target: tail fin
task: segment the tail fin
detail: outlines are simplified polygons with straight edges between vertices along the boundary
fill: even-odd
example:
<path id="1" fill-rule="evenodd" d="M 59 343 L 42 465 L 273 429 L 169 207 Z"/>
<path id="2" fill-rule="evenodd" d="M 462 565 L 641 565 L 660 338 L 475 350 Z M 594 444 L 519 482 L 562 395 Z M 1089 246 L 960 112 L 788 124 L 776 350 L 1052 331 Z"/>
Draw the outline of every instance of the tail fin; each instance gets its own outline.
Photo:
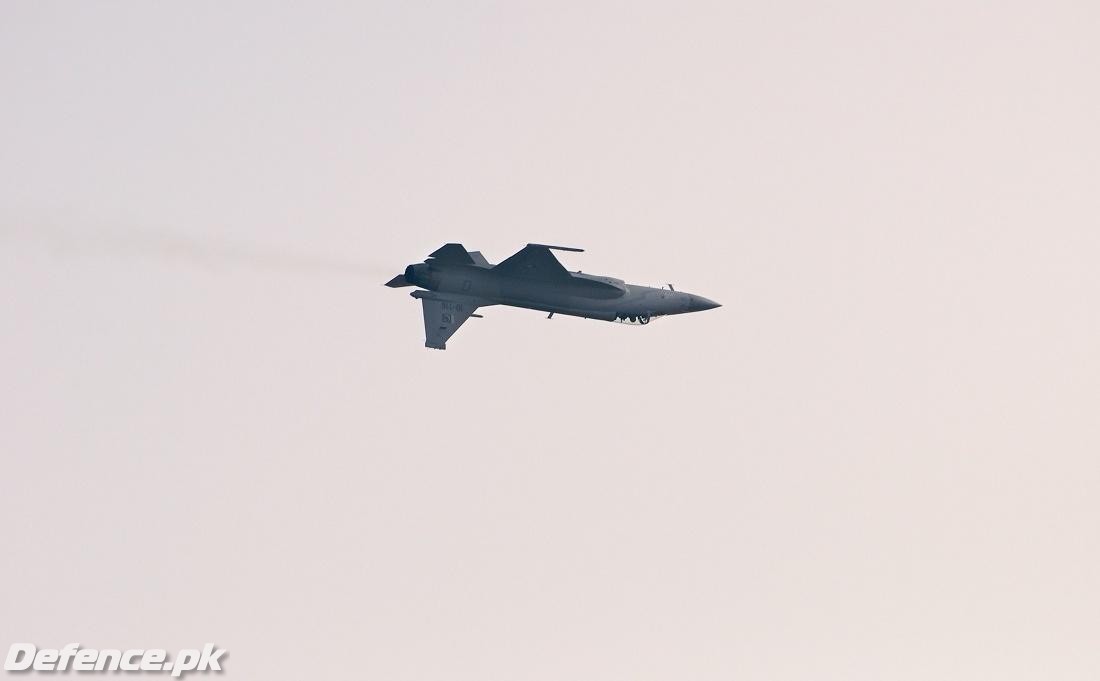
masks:
<path id="1" fill-rule="evenodd" d="M 448 243 L 430 254 L 430 257 L 441 263 L 452 264 L 474 264 L 474 261 L 470 254 L 461 244 L 455 243 Z"/>

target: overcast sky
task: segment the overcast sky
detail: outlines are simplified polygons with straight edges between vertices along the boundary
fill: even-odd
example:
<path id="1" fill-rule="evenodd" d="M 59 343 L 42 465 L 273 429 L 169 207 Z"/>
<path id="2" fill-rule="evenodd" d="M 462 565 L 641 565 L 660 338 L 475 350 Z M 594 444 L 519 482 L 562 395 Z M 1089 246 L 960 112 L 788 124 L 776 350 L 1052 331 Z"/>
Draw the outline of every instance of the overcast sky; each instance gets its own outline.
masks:
<path id="1" fill-rule="evenodd" d="M 226 678 L 544 681 L 1094 679 L 1100 666 L 1100 77 L 1097 2 L 486 2 L 425 3 L 91 2 L 3 2 L 0 21 L 0 650 L 23 640 L 44 647 L 227 647 Z M 425 349 L 419 303 L 382 283 L 450 240 L 500 261 L 529 241 L 586 248 L 561 255 L 566 267 L 691 291 L 724 303 L 721 309 L 634 327 L 493 306 L 463 326 L 442 352 Z"/>

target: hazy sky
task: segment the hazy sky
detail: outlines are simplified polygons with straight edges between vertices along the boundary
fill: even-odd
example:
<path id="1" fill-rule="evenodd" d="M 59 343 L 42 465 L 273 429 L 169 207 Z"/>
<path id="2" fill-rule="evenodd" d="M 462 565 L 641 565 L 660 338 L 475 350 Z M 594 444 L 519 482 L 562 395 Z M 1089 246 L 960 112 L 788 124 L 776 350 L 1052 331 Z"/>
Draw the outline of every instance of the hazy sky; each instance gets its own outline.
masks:
<path id="1" fill-rule="evenodd" d="M 0 8 L 0 645 L 191 648 L 210 641 L 229 649 L 226 678 L 546 681 L 1095 679 L 1100 665 L 1100 3 L 1078 2 L 779 2 L 307 3 L 4 2 Z M 640 328 L 494 307 L 465 325 L 442 352 L 425 349 L 419 304 L 381 283 L 449 240 L 499 261 L 529 241 L 585 247 L 562 258 L 568 267 L 701 293 L 725 307 Z"/>

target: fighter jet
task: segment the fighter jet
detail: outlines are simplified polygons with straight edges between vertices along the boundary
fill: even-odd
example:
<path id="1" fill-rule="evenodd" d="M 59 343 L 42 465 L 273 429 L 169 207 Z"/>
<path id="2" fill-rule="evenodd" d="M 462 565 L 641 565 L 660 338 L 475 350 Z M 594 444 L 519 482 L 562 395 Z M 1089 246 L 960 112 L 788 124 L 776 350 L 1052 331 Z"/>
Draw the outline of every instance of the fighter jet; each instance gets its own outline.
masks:
<path id="1" fill-rule="evenodd" d="M 505 305 L 547 312 L 550 319 L 556 314 L 645 325 L 655 317 L 720 308 L 719 303 L 697 295 L 675 291 L 671 284 L 668 289 L 626 284 L 622 279 L 568 271 L 553 254 L 551 250 L 580 252 L 584 249 L 531 243 L 496 266 L 491 265 L 479 251 L 469 252 L 459 243 L 448 243 L 434 252 L 422 263 L 409 265 L 404 272 L 385 284 L 390 288 L 419 287 L 409 295 L 422 301 L 427 348 L 445 350 L 447 341 L 469 317 L 482 317 L 475 313 L 478 308 L 493 305 Z"/>

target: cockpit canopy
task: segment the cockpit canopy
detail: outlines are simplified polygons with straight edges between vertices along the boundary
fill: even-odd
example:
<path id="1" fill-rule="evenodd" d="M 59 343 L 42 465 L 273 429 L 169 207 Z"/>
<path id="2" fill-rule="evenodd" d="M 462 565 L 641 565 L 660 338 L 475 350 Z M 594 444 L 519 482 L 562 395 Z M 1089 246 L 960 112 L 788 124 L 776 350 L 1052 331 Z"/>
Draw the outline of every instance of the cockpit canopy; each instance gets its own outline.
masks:
<path id="1" fill-rule="evenodd" d="M 574 278 L 583 279 L 607 286 L 609 286 L 618 291 L 617 296 L 620 296 L 628 292 L 628 287 L 624 280 L 612 277 L 597 275 L 586 274 L 579 272 L 573 273 Z"/>

